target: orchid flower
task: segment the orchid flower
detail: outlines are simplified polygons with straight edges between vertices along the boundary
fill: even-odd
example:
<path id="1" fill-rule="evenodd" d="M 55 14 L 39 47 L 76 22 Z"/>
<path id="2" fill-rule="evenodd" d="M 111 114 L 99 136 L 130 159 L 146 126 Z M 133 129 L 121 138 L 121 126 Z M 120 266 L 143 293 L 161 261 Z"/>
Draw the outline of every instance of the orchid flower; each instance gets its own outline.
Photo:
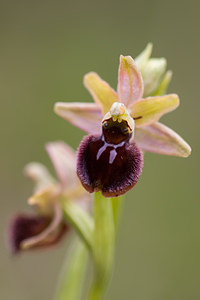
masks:
<path id="1" fill-rule="evenodd" d="M 101 190 L 104 196 L 117 196 L 125 192 L 135 185 L 141 173 L 143 163 L 142 158 L 141 150 L 151 152 L 168 155 L 172 155 L 186 157 L 190 155 L 191 149 L 189 145 L 176 133 L 171 129 L 164 125 L 158 122 L 163 115 L 177 108 L 179 104 L 179 98 L 176 94 L 172 94 L 143 98 L 144 90 L 144 84 L 141 72 L 131 56 L 125 56 L 121 55 L 118 73 L 118 81 L 117 92 L 109 86 L 109 84 L 100 78 L 98 74 L 91 72 L 84 76 L 84 84 L 94 99 L 95 103 L 65 103 L 59 102 L 55 104 L 55 112 L 65 119 L 88 133 L 93 135 L 84 138 L 80 146 L 78 153 L 77 173 L 84 187 L 90 192 Z M 143 67 L 143 72 L 149 68 L 147 62 L 149 56 L 143 53 L 143 56 L 138 58 L 138 64 Z M 167 81 L 165 75 L 164 82 L 157 82 L 156 89 L 160 84 L 166 86 L 169 81 L 169 75 Z"/>
<path id="2" fill-rule="evenodd" d="M 9 242 L 12 252 L 16 253 L 22 250 L 45 247 L 52 245 L 59 241 L 69 229 L 69 227 L 64 221 L 61 203 L 63 197 L 71 201 L 75 201 L 85 208 L 88 206 L 90 199 L 89 195 L 82 187 L 76 175 L 75 151 L 63 142 L 53 142 L 46 145 L 47 152 L 53 164 L 58 179 L 56 180 L 52 177 L 45 166 L 39 163 L 31 163 L 26 166 L 24 170 L 25 175 L 31 179 L 32 179 L 35 184 L 34 194 L 28 199 L 28 204 L 34 206 L 36 210 L 35 214 L 31 213 L 17 214 L 12 219 L 9 228 Z"/>

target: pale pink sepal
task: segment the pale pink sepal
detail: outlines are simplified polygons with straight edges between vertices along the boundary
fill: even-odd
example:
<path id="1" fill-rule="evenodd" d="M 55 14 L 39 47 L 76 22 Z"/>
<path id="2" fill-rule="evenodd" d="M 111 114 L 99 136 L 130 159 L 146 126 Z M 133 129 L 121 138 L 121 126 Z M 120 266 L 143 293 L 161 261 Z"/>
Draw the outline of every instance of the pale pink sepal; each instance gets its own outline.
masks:
<path id="1" fill-rule="evenodd" d="M 76 174 L 76 162 L 75 153 L 73 149 L 63 142 L 52 142 L 47 144 L 46 145 L 46 149 L 54 167 L 58 178 L 60 182 L 63 186 L 68 188 L 69 190 L 75 186 L 77 185 L 78 181 Z"/>
<path id="2" fill-rule="evenodd" d="M 90 72 L 84 76 L 84 78 L 83 82 L 85 86 L 88 90 L 92 96 L 97 105 L 100 106 L 104 114 L 108 112 L 114 102 L 119 102 L 118 96 L 116 92 L 112 89 L 108 83 L 101 78 L 98 74 L 94 72 Z"/>
<path id="3" fill-rule="evenodd" d="M 142 97 L 144 89 L 143 84 L 143 80 L 140 72 L 136 64 L 132 58 L 131 56 L 125 56 L 125 58 L 122 54 L 120 57 L 120 61 L 118 73 L 118 85 L 117 90 L 120 101 L 126 105 L 127 107 L 134 103 L 133 102 Z"/>
<path id="4" fill-rule="evenodd" d="M 55 180 L 51 175 L 48 170 L 43 164 L 35 162 L 30 162 L 32 163 L 27 164 L 24 169 L 24 175 L 33 181 L 35 185 L 34 188 L 34 192 L 37 193 L 52 185 L 55 184 L 56 181 Z"/>
<path id="5" fill-rule="evenodd" d="M 77 102 L 71 103 L 57 102 L 54 107 L 54 111 L 60 116 L 72 124 L 86 132 L 89 133 L 93 134 L 100 133 L 101 128 L 102 112 L 101 108 L 96 105 L 97 104 L 91 103 L 82 103 Z"/>
<path id="6" fill-rule="evenodd" d="M 182 157 L 187 157 L 191 154 L 191 149 L 189 145 L 176 133 L 171 129 L 164 125 L 158 122 L 151 125 L 142 127 L 135 130 L 135 138 L 134 138 L 138 146 L 144 151 L 157 153 L 166 155 L 170 155 Z"/>

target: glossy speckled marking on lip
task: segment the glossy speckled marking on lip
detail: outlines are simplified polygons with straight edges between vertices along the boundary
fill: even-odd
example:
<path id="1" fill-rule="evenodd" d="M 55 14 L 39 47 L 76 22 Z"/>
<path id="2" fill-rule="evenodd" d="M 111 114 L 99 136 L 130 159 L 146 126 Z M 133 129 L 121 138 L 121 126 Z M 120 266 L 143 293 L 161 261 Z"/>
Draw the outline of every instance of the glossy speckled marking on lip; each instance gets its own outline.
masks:
<path id="1" fill-rule="evenodd" d="M 141 173 L 143 164 L 143 158 L 141 152 L 134 142 L 130 143 L 125 141 L 118 145 L 106 143 L 102 136 L 96 135 L 85 136 L 78 149 L 77 166 L 77 172 L 78 176 L 86 190 L 91 193 L 100 190 L 105 197 L 116 197 L 123 194 L 133 187 L 137 182 Z M 103 151 L 99 154 L 100 148 Z"/>

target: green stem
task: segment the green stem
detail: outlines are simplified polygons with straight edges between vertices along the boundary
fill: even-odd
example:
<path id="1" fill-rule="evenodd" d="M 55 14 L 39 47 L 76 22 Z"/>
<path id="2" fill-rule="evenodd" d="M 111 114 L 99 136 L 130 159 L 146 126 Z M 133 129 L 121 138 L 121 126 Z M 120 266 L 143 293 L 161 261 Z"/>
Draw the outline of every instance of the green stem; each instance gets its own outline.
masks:
<path id="1" fill-rule="evenodd" d="M 104 298 L 106 291 L 106 285 L 99 282 L 97 281 L 99 280 L 95 279 L 92 284 L 90 291 L 89 298 L 87 299 L 92 300 L 100 300 L 104 299 Z"/>
<path id="2" fill-rule="evenodd" d="M 79 237 L 75 237 L 74 235 L 74 239 L 72 243 L 71 248 L 66 258 L 66 262 L 64 265 L 64 267 L 60 280 L 57 293 L 55 300 L 79 300 L 81 296 L 82 287 L 83 283 L 83 279 L 85 276 L 85 272 L 87 264 L 87 249 L 83 242 L 81 241 Z"/>
<path id="3" fill-rule="evenodd" d="M 94 219 L 95 223 L 94 234 L 93 255 L 94 261 L 94 278 L 89 295 L 89 300 L 100 300 L 104 299 L 105 293 L 112 274 L 113 258 L 114 254 L 115 234 L 115 223 L 113 211 L 113 207 L 112 198 L 106 198 L 99 192 L 97 193 L 95 193 L 94 202 Z"/>
<path id="4" fill-rule="evenodd" d="M 115 226 L 115 230 L 117 234 L 118 225 L 121 213 L 121 209 L 123 200 L 123 197 L 121 196 L 119 197 L 111 198 L 112 200 L 113 215 Z"/>
<path id="5" fill-rule="evenodd" d="M 119 213 L 121 207 L 122 199 L 120 198 L 106 198 L 99 192 L 94 194 L 94 221 L 88 213 L 83 210 L 77 205 L 71 201 L 67 201 L 67 199 L 63 199 L 63 209 L 64 215 L 67 220 L 77 232 L 85 245 L 84 245 L 79 241 L 80 246 L 74 246 L 74 250 L 72 252 L 72 258 L 70 258 L 71 263 L 66 267 L 56 300 L 77 300 L 80 295 L 80 289 L 85 266 L 84 263 L 84 255 L 85 247 L 86 245 L 91 252 L 94 265 L 94 277 L 89 294 L 89 300 L 103 300 L 112 274 L 115 240 L 118 225 Z"/>
<path id="6" fill-rule="evenodd" d="M 76 204 L 74 202 L 63 199 L 63 209 L 64 215 L 67 220 L 75 230 L 84 242 L 89 249 L 90 251 L 92 247 L 93 236 L 94 224 L 92 219 L 90 215 Z"/>

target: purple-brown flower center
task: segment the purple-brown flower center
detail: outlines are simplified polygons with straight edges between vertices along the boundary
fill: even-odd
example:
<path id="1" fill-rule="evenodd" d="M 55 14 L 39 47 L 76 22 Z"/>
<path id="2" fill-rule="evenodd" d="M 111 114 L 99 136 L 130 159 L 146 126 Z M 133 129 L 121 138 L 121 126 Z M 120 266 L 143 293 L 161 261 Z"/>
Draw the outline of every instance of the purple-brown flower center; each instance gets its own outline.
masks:
<path id="1" fill-rule="evenodd" d="M 78 153 L 77 173 L 84 187 L 90 192 L 101 190 L 104 196 L 109 197 L 117 196 L 123 194 L 135 185 L 139 178 L 142 168 L 143 160 L 141 152 L 134 142 L 129 142 L 132 134 L 127 122 L 123 120 L 121 122 L 115 121 L 111 118 L 104 121 L 102 128 L 102 136 L 94 135 L 96 136 L 91 135 L 84 138 L 80 145 Z"/>

